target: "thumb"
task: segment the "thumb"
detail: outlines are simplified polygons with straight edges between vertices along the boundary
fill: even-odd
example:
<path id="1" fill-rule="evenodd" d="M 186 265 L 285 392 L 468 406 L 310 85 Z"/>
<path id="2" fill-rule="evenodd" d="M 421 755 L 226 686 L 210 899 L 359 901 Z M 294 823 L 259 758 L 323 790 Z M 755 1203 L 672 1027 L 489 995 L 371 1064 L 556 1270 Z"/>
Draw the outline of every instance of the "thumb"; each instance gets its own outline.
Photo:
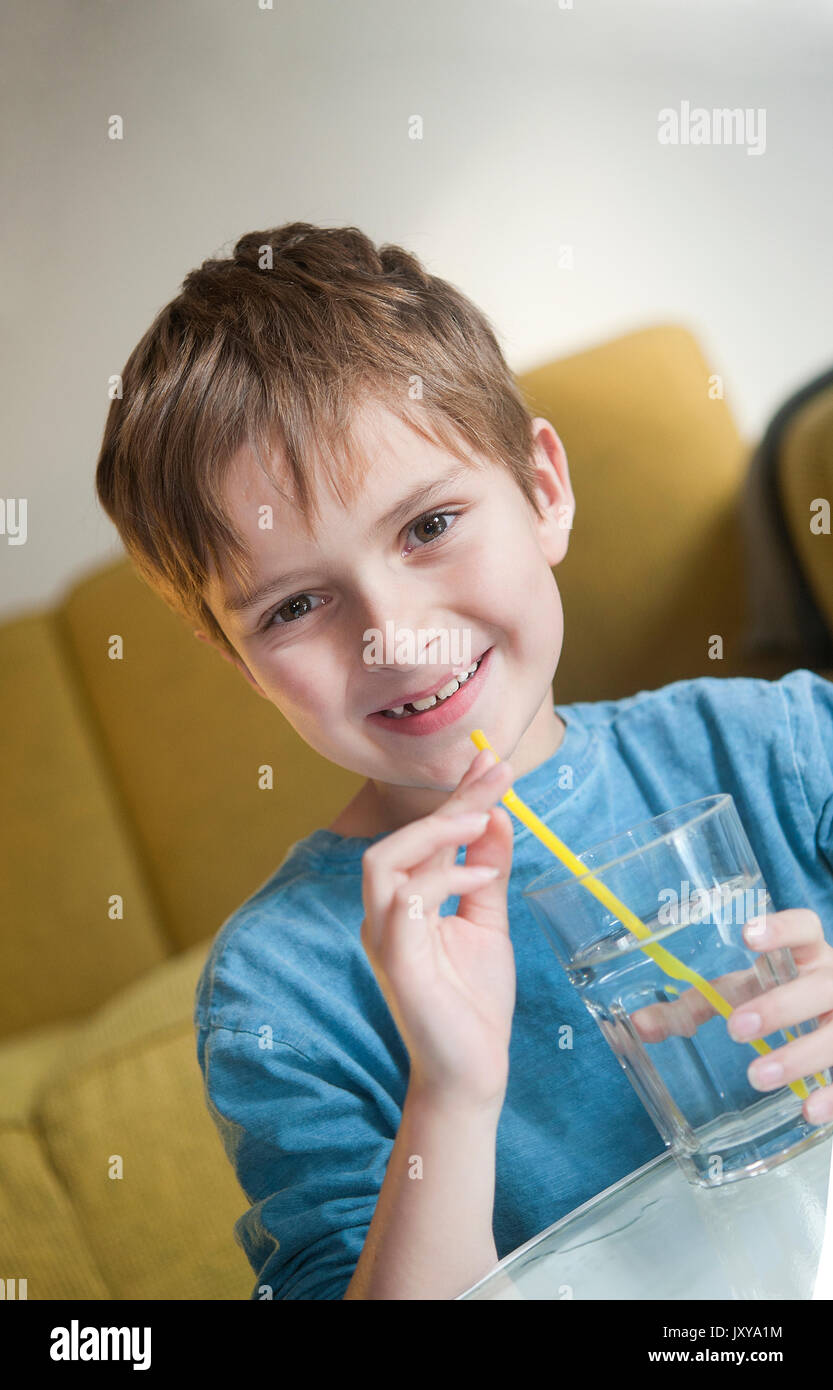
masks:
<path id="1" fill-rule="evenodd" d="M 497 877 L 461 895 L 456 914 L 479 925 L 508 930 L 507 891 L 513 856 L 513 827 L 510 815 L 503 807 L 496 806 L 491 809 L 489 822 L 483 834 L 468 845 L 464 863 L 468 866 L 491 865 L 501 870 Z"/>

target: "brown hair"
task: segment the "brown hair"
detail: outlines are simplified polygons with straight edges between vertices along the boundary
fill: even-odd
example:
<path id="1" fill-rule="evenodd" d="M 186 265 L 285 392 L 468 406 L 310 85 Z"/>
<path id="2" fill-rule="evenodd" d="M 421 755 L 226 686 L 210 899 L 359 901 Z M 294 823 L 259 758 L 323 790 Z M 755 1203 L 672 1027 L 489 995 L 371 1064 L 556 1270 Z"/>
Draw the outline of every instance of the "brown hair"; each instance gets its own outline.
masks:
<path id="1" fill-rule="evenodd" d="M 123 395 L 110 405 L 97 466 L 95 490 L 141 576 L 176 612 L 205 629 L 229 654 L 234 651 L 203 596 L 212 572 L 232 575 L 245 592 L 251 581 L 250 556 L 224 508 L 223 487 L 231 458 L 246 444 L 273 486 L 278 486 L 268 461 L 273 449 L 281 450 L 304 525 L 317 512 L 313 460 L 324 452 L 339 460 L 328 481 L 341 501 L 338 479 L 353 497 L 361 477 L 361 460 L 351 442 L 350 415 L 367 395 L 380 401 L 423 436 L 476 466 L 460 447 L 460 436 L 477 453 L 509 469 L 537 515 L 530 415 L 485 315 L 453 285 L 427 273 L 416 257 L 396 245 L 376 246 L 356 227 L 328 228 L 297 222 L 241 236 L 229 258 L 208 260 L 187 275 L 178 296 L 161 311 L 129 357 L 122 374 Z"/>

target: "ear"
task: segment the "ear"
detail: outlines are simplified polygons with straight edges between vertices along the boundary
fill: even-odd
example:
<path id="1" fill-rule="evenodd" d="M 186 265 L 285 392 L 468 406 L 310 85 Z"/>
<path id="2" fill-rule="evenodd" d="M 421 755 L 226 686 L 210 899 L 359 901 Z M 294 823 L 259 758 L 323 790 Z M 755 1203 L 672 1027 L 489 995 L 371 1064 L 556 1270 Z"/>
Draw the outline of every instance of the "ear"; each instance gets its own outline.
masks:
<path id="1" fill-rule="evenodd" d="M 549 421 L 537 417 L 533 422 L 534 446 L 534 459 L 537 474 L 536 495 L 543 516 L 532 515 L 533 524 L 538 532 L 541 547 L 551 567 L 557 565 L 566 555 L 575 512 L 575 502 L 570 481 L 566 453 L 559 437 Z"/>
<path id="2" fill-rule="evenodd" d="M 194 636 L 208 645 L 214 647 L 225 660 L 239 671 L 256 692 L 265 698 L 269 698 L 265 691 L 259 685 L 243 662 L 238 658 L 232 657 L 224 647 L 208 634 L 201 630 L 194 630 Z"/>

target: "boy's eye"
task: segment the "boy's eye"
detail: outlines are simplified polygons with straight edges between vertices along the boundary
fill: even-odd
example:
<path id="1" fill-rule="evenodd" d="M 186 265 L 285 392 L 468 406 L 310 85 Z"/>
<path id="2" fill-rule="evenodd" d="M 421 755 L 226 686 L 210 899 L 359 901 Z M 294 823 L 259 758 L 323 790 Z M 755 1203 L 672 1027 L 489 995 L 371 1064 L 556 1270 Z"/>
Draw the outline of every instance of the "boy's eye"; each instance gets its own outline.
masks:
<path id="1" fill-rule="evenodd" d="M 307 594 L 300 594 L 286 601 L 267 615 L 263 625 L 264 629 L 273 625 L 280 626 L 296 621 L 311 610 L 311 604 L 315 600 L 315 596 Z M 325 600 L 318 599 L 319 604 Z"/>
<path id="2" fill-rule="evenodd" d="M 448 517 L 455 518 L 459 514 L 451 512 L 436 512 L 425 514 L 412 524 L 409 530 L 415 532 L 421 527 L 428 533 L 418 548 L 425 548 L 425 546 L 438 539 L 451 528 L 443 519 Z M 441 529 L 436 529 L 436 522 L 442 522 Z"/>
<path id="3" fill-rule="evenodd" d="M 287 600 L 267 615 L 263 623 L 263 631 L 273 626 L 284 626 L 297 621 L 313 610 L 311 606 L 313 602 L 323 603 L 327 601 L 308 594 L 302 593 Z M 449 517 L 456 518 L 459 513 L 449 512 L 426 513 L 410 525 L 408 534 L 422 528 L 428 533 L 417 547 L 423 549 L 439 538 L 452 527 L 444 520 Z M 437 528 L 438 521 L 442 525 Z"/>

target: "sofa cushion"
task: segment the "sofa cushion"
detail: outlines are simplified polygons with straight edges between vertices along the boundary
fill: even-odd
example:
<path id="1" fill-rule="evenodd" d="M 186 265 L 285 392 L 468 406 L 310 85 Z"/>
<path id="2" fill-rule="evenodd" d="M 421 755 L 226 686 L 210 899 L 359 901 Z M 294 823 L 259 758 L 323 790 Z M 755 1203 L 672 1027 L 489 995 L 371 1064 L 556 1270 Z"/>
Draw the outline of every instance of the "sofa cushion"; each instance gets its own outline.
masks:
<path id="1" fill-rule="evenodd" d="M 44 1079 L 61 1053 L 69 1050 L 77 1025 L 59 1023 L 0 1042 L 0 1228 L 4 1278 L 27 1279 L 26 1299 L 106 1299 L 111 1296 L 87 1243 L 77 1213 L 44 1151 L 33 1115 Z"/>
<path id="2" fill-rule="evenodd" d="M 108 1299 L 114 1296 L 102 1276 L 86 1237 L 82 1222 L 41 1144 L 36 1129 L 0 1121 L 0 1230 L 2 1234 L 2 1278 L 27 1279 L 27 1300 L 60 1299 Z"/>
<path id="3" fill-rule="evenodd" d="M 71 1051 L 72 1040 L 81 1025 L 62 1023 L 23 1032 L 0 1042 L 0 1125 L 26 1127 L 30 1122 L 45 1078 L 63 1053 Z"/>
<path id="4" fill-rule="evenodd" d="M 248 1207 L 207 1109 L 197 1057 L 193 1019 L 194 989 L 209 946 L 202 944 L 152 970 L 145 979 L 128 987 L 77 1030 L 72 1047 L 56 1058 L 40 1093 L 36 1114 L 46 1155 L 71 1201 L 89 1248 L 113 1297 L 159 1300 L 249 1298 L 255 1280 L 247 1259 L 233 1239 L 234 1223 Z M 115 1162 L 121 1161 L 123 1176 L 109 1176 Z"/>
<path id="5" fill-rule="evenodd" d="M 169 954 L 170 946 L 157 927 L 154 903 L 100 743 L 54 618 L 45 613 L 4 623 L 0 629 L 0 762 L 3 770 L 3 823 L 7 831 L 0 839 L 0 860 L 5 928 L 0 934 L 0 1038 L 64 1018 L 81 1016 Z M 107 912 L 112 894 L 121 894 L 125 915 L 112 921 Z"/>
<path id="6" fill-rule="evenodd" d="M 616 698 L 688 677 L 748 675 L 738 641 L 743 617 L 743 581 L 739 526 L 739 496 L 748 452 L 724 400 L 710 391 L 714 370 L 689 332 L 677 326 L 651 327 L 547 365 L 519 378 L 532 411 L 550 420 L 565 446 L 577 508 L 567 556 L 554 571 L 565 610 L 565 644 L 553 687 L 559 703 Z M 713 634 L 723 637 L 722 659 L 708 656 Z"/>

